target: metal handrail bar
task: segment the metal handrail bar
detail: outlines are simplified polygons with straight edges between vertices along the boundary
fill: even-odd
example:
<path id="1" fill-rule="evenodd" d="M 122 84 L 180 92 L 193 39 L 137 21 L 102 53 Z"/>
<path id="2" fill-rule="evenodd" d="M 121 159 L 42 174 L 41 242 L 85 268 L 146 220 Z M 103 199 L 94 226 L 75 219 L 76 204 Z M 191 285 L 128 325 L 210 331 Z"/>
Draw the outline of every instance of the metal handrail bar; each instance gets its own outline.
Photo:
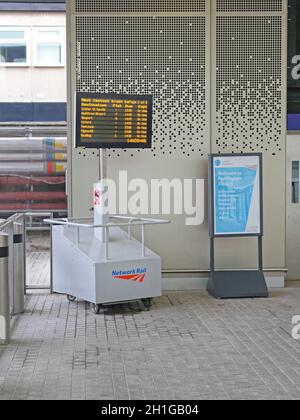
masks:
<path id="1" fill-rule="evenodd" d="M 105 235 L 105 261 L 109 261 L 109 241 L 110 243 L 109 232 L 110 228 L 117 227 L 121 228 L 126 227 L 128 228 L 128 232 L 129 240 L 132 240 L 131 233 L 131 228 L 134 226 L 141 226 L 142 248 L 142 258 L 146 258 L 146 248 L 145 243 L 146 239 L 145 230 L 146 226 L 163 225 L 170 224 L 170 220 L 162 220 L 152 219 L 136 218 L 121 216 L 112 216 L 108 218 L 112 220 L 114 219 L 127 220 L 129 223 L 118 223 L 94 224 L 79 223 L 80 220 L 92 220 L 87 218 L 83 218 L 75 219 L 77 218 L 67 219 L 45 219 L 44 222 L 50 224 L 51 226 L 58 225 L 77 228 L 76 237 L 77 244 L 81 243 L 80 242 L 80 228 L 87 229 L 104 229 Z"/>
<path id="2" fill-rule="evenodd" d="M 139 221 L 139 219 L 134 219 L 133 217 L 130 221 L 129 219 L 128 228 L 128 239 L 131 240 L 132 238 L 132 225 L 135 221 Z"/>
<path id="3" fill-rule="evenodd" d="M 46 217 L 53 214 L 54 213 L 56 213 L 56 209 L 55 211 L 41 212 L 27 212 L 25 213 L 27 217 Z"/>
<path id="4" fill-rule="evenodd" d="M 75 222 L 70 221 L 71 219 L 44 219 L 44 223 L 55 225 L 61 225 L 80 228 L 91 229 L 118 227 L 138 226 L 157 225 L 170 224 L 170 220 L 141 219 L 137 219 L 132 222 L 132 218 L 126 218 L 128 221 L 128 223 L 117 223 L 95 224 L 90 224 Z M 72 219 L 74 220 L 79 220 L 81 219 Z M 112 218 L 117 218 L 116 216 Z M 83 221 L 87 219 L 82 219 Z"/>
<path id="5" fill-rule="evenodd" d="M 15 214 L 8 219 L 2 222 L 0 222 L 0 231 L 8 227 L 12 224 L 18 221 L 22 216 L 23 219 L 23 214 Z"/>
<path id="6" fill-rule="evenodd" d="M 92 221 L 95 219 L 91 217 L 77 217 L 75 218 L 64 218 L 54 219 L 57 220 L 62 220 L 68 222 L 72 221 L 76 221 L 87 220 Z M 134 218 L 132 217 L 124 216 L 114 215 L 109 215 L 109 219 L 131 220 Z M 162 223 L 160 222 L 170 223 L 170 221 L 168 221 L 160 219 L 156 219 L 150 218 L 152 219 L 144 218 L 135 218 L 133 219 L 140 220 L 146 220 Z"/>
<path id="7" fill-rule="evenodd" d="M 168 223 L 169 225 L 170 221 L 168 220 L 156 219 L 150 218 L 152 219 L 144 218 L 136 218 L 125 216 L 121 216 L 115 215 L 117 216 L 109 216 L 109 218 L 114 219 L 127 220 L 131 220 L 133 219 L 141 221 L 146 221 L 157 222 L 159 224 L 163 222 L 167 224 Z"/>

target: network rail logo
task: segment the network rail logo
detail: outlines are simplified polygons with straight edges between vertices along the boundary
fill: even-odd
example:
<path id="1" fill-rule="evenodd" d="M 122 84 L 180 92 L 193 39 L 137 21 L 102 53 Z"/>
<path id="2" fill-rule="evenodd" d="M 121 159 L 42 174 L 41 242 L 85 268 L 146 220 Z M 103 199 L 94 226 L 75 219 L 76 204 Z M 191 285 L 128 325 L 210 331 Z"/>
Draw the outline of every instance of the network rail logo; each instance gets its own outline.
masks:
<path id="1" fill-rule="evenodd" d="M 135 269 L 127 271 L 114 271 L 112 272 L 112 276 L 114 279 L 131 282 L 132 283 L 144 283 L 147 274 L 147 270 L 145 267 L 144 269 L 138 268 L 139 269 Z"/>

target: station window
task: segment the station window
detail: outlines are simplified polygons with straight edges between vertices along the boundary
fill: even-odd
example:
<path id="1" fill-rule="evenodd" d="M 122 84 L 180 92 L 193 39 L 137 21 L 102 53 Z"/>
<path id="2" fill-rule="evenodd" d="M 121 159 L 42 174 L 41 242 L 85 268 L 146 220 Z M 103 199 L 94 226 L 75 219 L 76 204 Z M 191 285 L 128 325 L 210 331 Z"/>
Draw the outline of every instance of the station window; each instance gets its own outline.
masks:
<path id="1" fill-rule="evenodd" d="M 300 170 L 299 161 L 293 161 L 292 164 L 292 204 L 299 204 L 299 186 Z"/>
<path id="2" fill-rule="evenodd" d="M 1 27 L 0 25 L 0 66 L 11 67 L 23 66 L 27 66 L 30 64 L 29 61 L 29 29 L 25 28 L 15 28 Z"/>
<path id="3" fill-rule="evenodd" d="M 48 28 L 34 28 L 35 55 L 34 62 L 34 66 L 47 67 L 60 67 L 65 65 L 65 32 L 64 28 L 56 28 L 50 27 Z"/>

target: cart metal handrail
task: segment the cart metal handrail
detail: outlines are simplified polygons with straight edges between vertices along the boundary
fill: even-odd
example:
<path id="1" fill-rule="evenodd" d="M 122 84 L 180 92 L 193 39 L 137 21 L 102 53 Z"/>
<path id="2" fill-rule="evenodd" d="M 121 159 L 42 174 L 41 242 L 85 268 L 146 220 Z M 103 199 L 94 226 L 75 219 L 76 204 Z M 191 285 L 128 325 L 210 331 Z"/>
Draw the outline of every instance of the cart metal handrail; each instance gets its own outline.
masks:
<path id="1" fill-rule="evenodd" d="M 73 227 L 77 227 L 91 229 L 113 227 L 126 227 L 136 225 L 134 226 L 149 225 L 157 225 L 168 224 L 171 222 L 168 220 L 144 219 L 145 218 L 134 218 L 119 216 L 110 216 L 109 219 L 113 219 L 128 220 L 128 223 L 111 223 L 103 224 L 85 223 L 81 223 L 80 220 L 91 220 L 87 218 L 82 218 L 64 219 L 66 218 L 58 219 L 43 219 L 44 223 L 55 225 L 64 225 Z"/>
<path id="2" fill-rule="evenodd" d="M 142 246 L 142 255 L 143 259 L 146 255 L 145 236 L 145 226 L 163 225 L 170 224 L 170 220 L 168 220 L 126 217 L 127 216 L 119 216 L 109 216 L 109 220 L 126 220 L 127 223 L 122 222 L 120 223 L 110 222 L 105 224 L 85 223 L 83 221 L 94 220 L 87 218 L 80 218 L 58 219 L 45 219 L 44 223 L 50 224 L 51 226 L 56 225 L 66 226 L 69 227 L 73 227 L 77 229 L 77 233 L 76 237 L 78 246 L 80 243 L 80 228 L 87 229 L 101 229 L 101 228 L 105 230 L 105 260 L 108 261 L 109 259 L 109 230 L 115 227 L 128 228 L 128 239 L 132 241 L 132 227 L 137 226 L 141 226 Z"/>

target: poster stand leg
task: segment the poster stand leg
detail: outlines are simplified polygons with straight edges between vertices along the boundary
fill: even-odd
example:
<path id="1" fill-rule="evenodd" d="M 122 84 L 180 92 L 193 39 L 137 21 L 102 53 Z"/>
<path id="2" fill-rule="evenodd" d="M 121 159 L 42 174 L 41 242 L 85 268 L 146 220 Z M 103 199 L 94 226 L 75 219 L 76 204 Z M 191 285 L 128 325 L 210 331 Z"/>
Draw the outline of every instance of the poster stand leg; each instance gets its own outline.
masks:
<path id="1" fill-rule="evenodd" d="M 215 298 L 220 299 L 251 298 L 268 298 L 269 294 L 263 270 L 263 240 L 262 236 L 258 236 L 258 258 L 259 266 L 258 270 L 230 271 L 217 271 L 215 268 L 215 238 L 211 237 L 211 264 L 210 266 L 211 270 L 208 285 L 208 293 Z"/>

